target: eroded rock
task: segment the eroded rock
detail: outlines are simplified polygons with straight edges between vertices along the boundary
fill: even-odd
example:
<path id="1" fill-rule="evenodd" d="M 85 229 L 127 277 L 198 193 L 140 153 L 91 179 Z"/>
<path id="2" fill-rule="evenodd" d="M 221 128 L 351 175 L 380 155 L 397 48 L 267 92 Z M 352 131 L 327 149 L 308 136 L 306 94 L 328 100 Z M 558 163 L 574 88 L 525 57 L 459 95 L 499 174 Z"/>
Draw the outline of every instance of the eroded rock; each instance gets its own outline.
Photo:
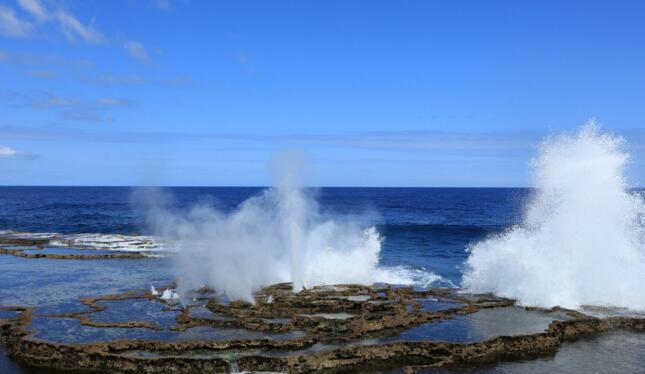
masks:
<path id="1" fill-rule="evenodd" d="M 87 308 L 78 312 L 36 317 L 32 308 L 2 308 L 0 316 L 0 336 L 13 356 L 31 365 L 67 369 L 78 369 L 129 373 L 227 372 L 233 369 L 301 373 L 325 370 L 365 370 L 402 367 L 408 372 L 448 365 L 480 364 L 506 360 L 527 359 L 555 352 L 562 343 L 595 333 L 616 329 L 645 330 L 645 319 L 626 317 L 599 318 L 560 308 L 545 309 L 513 307 L 514 301 L 487 295 L 463 295 L 452 289 L 434 289 L 423 291 L 385 286 L 373 287 L 350 285 L 319 287 L 293 294 L 288 283 L 268 287 L 257 293 L 255 304 L 226 300 L 209 290 L 199 290 L 197 301 L 177 311 L 178 306 L 169 304 L 164 310 L 176 317 L 174 326 L 162 326 L 150 320 L 138 319 L 135 313 L 127 320 L 111 321 L 105 317 L 111 302 L 130 301 L 157 303 L 162 302 L 149 292 L 135 291 L 80 300 Z M 145 329 L 168 332 L 170 339 L 117 340 L 86 343 L 58 343 L 37 338 L 37 332 L 28 330 L 34 318 L 70 318 L 79 320 L 81 325 L 102 329 Z M 451 339 L 459 328 L 470 329 L 468 339 Z M 176 336 L 192 329 L 207 329 L 201 334 Z M 208 331 L 218 332 L 217 338 L 208 338 Z"/>

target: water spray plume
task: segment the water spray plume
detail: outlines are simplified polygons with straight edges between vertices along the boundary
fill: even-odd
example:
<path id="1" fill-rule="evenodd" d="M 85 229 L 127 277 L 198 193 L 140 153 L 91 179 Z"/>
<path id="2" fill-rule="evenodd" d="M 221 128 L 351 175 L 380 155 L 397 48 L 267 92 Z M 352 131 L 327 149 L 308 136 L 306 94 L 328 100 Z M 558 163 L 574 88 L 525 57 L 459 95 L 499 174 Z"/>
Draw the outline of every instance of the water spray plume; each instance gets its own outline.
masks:
<path id="1" fill-rule="evenodd" d="M 645 230 L 643 221 L 645 207 L 641 194 L 628 190 L 623 171 L 630 156 L 623 149 L 624 139 L 612 135 L 600 133 L 597 126 L 591 121 L 575 134 L 566 134 L 548 139 L 540 145 L 538 157 L 532 162 L 536 191 L 527 206 L 523 223 L 502 234 L 471 245 L 462 287 L 474 292 L 491 292 L 501 296 L 517 299 L 521 304 L 547 307 L 558 306 L 576 308 L 587 305 L 645 309 Z"/>
<path id="2" fill-rule="evenodd" d="M 168 247 L 175 250 L 173 272 L 179 281 L 178 290 L 180 295 L 191 289 L 196 289 L 205 285 L 225 293 L 231 298 L 254 302 L 253 293 L 262 287 L 281 282 L 292 282 L 294 291 L 317 285 L 346 283 L 367 284 L 380 281 L 403 284 L 413 284 L 420 281 L 426 285 L 441 278 L 433 274 L 403 267 L 389 268 L 378 266 L 382 240 L 375 228 L 339 217 L 327 217 L 322 214 L 311 190 L 303 188 L 299 179 L 306 171 L 305 164 L 297 154 L 283 154 L 276 157 L 273 167 L 275 186 L 245 201 L 235 211 L 226 214 L 218 211 L 208 204 L 198 205 L 186 212 L 173 206 L 172 198 L 161 191 L 140 192 L 139 201 L 145 200 L 148 221 L 153 231 L 162 237 Z"/>

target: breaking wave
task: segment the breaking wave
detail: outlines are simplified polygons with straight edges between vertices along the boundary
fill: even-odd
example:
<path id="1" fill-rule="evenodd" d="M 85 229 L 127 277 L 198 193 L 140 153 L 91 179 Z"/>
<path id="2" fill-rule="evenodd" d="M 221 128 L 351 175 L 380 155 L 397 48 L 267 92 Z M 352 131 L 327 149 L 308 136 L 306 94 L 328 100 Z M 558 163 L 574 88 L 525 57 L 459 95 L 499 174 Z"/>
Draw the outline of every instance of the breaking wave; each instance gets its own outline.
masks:
<path id="1" fill-rule="evenodd" d="M 547 307 L 558 306 L 573 308 L 589 305 L 645 309 L 645 221 L 645 205 L 641 196 L 628 190 L 623 171 L 630 155 L 623 150 L 623 138 L 601 133 L 594 123 L 590 123 L 574 134 L 566 134 L 545 140 L 539 148 L 539 155 L 533 162 L 536 192 L 527 206 L 523 224 L 471 246 L 462 284 L 464 288 L 474 292 L 491 292 L 501 296 L 517 299 L 521 304 Z"/>

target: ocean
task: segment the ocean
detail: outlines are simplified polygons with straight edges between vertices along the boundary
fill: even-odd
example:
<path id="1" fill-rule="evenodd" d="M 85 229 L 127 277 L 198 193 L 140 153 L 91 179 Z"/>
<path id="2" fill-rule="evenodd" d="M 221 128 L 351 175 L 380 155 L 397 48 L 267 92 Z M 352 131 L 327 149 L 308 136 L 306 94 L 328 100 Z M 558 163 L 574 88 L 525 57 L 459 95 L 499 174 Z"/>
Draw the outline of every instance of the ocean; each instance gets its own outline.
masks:
<path id="1" fill-rule="evenodd" d="M 0 323 L 21 313 L 13 307 L 26 307 L 33 313 L 26 327 L 29 339 L 63 344 L 112 342 L 123 339 L 137 341 L 186 341 L 240 339 L 297 339 L 301 331 L 273 335 L 244 329 L 198 327 L 174 330 L 182 309 L 140 292 L 165 287 L 178 279 L 178 295 L 190 295 L 206 281 L 244 299 L 246 291 L 293 278 L 297 276 L 281 247 L 288 245 L 304 252 L 287 256 L 292 259 L 300 255 L 303 285 L 350 283 L 354 280 L 402 280 L 417 292 L 440 287 L 457 288 L 474 279 L 505 292 L 520 290 L 539 305 L 545 295 L 558 303 L 574 300 L 573 308 L 598 295 L 606 297 L 595 305 L 608 305 L 604 300 L 620 300 L 641 305 L 638 294 L 616 292 L 624 283 L 610 283 L 623 275 L 610 271 L 613 278 L 600 278 L 601 269 L 590 269 L 584 261 L 602 261 L 611 270 L 616 265 L 631 271 L 614 251 L 630 252 L 629 242 L 608 252 L 604 239 L 619 243 L 612 234 L 625 235 L 612 224 L 622 215 L 612 216 L 604 231 L 597 221 L 598 214 L 568 214 L 580 206 L 558 202 L 561 210 L 549 210 L 553 205 L 535 190 L 524 188 L 346 188 L 174 187 L 155 190 L 125 187 L 0 187 L 0 235 L 17 254 L 0 254 Z M 495 373 L 642 372 L 645 338 L 637 331 L 615 329 L 572 342 L 563 342 L 557 351 L 540 358 L 493 362 L 486 365 L 451 366 L 422 372 L 453 373 Z M 482 311 L 421 325 L 402 332 L 384 330 L 382 340 L 358 340 L 357 344 L 426 340 L 466 344 L 505 335 L 535 334 L 545 330 L 553 320 L 571 321 L 571 317 L 559 312 L 531 311 L 520 306 L 488 308 L 490 300 L 484 295 Z M 26 365 L 8 356 L 8 346 L 0 344 L 0 373 L 62 373 Z M 88 325 L 72 313 L 90 313 L 84 298 L 100 298 L 108 295 L 138 295 L 117 300 L 104 299 L 97 304 L 108 309 L 91 311 L 91 316 L 100 326 Z M 643 190 L 631 190 L 625 206 L 618 197 L 602 208 L 608 215 L 613 207 L 631 214 L 642 198 Z M 590 317 L 612 315 L 641 318 L 643 314 L 629 309 L 582 308 Z M 80 255 L 119 253 L 119 259 L 57 259 L 55 255 Z M 461 304 L 431 298 L 420 300 L 424 308 L 450 308 Z M 197 297 L 180 302 L 214 318 Z M 119 322 L 152 323 L 160 328 L 119 328 Z M 47 243 L 12 246 L 10 238 L 43 240 Z M 627 225 L 637 241 L 643 232 L 641 223 Z M 232 371 L 243 351 L 226 357 Z M 467 265 L 474 257 L 478 271 L 468 274 Z M 378 372 L 399 373 L 397 366 L 380 368 Z M 350 313 L 331 314 L 335 318 L 354 318 Z M 380 293 L 374 305 L 390 302 Z M 142 257 L 126 257 L 133 252 L 150 254 Z M 327 346 L 315 344 L 307 354 Z M 582 275 L 591 277 L 589 281 L 576 282 Z M 577 203 L 577 193 L 566 198 Z M 160 354 L 134 351 L 125 354 Z M 290 318 L 274 318 L 282 324 Z M 591 260 L 579 255 L 595 254 Z"/>
<path id="2" fill-rule="evenodd" d="M 323 188 L 309 189 L 325 215 L 331 217 L 338 216 L 352 219 L 366 226 L 374 225 L 383 239 L 379 262 L 386 266 L 404 266 L 414 269 L 422 269 L 440 276 L 448 283 L 459 286 L 463 264 L 468 255 L 467 246 L 521 222 L 523 208 L 532 190 L 523 188 L 357 188 Z M 126 187 L 0 187 L 0 230 L 15 230 L 36 233 L 87 234 L 151 234 L 143 213 L 133 199 L 134 188 Z M 246 200 L 264 191 L 262 187 L 171 187 L 164 190 L 174 196 L 175 208 L 187 208 L 206 202 L 221 212 L 230 213 Z"/>

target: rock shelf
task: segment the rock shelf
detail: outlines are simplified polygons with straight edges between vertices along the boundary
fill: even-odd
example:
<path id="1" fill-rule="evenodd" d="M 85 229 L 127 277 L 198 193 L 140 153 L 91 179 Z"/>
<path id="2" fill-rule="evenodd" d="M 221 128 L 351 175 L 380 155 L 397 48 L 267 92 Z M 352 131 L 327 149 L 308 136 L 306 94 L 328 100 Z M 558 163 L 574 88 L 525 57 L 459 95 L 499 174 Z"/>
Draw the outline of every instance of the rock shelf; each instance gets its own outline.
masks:
<path id="1" fill-rule="evenodd" d="M 128 373 L 229 372 L 236 370 L 300 373 L 327 371 L 385 370 L 396 367 L 411 372 L 452 365 L 482 365 L 508 360 L 525 360 L 555 353 L 562 343 L 601 332 L 618 329 L 645 332 L 645 319 L 627 316 L 600 318 L 561 308 L 545 309 L 515 307 L 513 300 L 484 295 L 469 295 L 450 289 L 419 290 L 382 285 L 374 286 L 346 285 L 331 287 L 316 287 L 293 294 L 290 284 L 279 284 L 263 289 L 255 295 L 255 304 L 228 300 L 208 289 L 198 290 L 180 305 L 163 301 L 146 291 L 131 291 L 120 294 L 80 299 L 84 308 L 76 312 L 51 315 L 38 315 L 33 308 L 16 307 L 0 309 L 0 339 L 14 358 L 36 367 Z M 40 321 L 76 321 L 63 342 L 48 338 L 56 336 L 57 331 L 41 332 L 38 328 L 54 328 L 55 323 L 34 323 Z M 74 332 L 84 330 L 116 332 L 103 341 L 75 340 Z M 141 331 L 142 338 L 127 339 L 128 335 L 114 331 Z M 131 308 L 126 320 L 122 308 Z"/>

